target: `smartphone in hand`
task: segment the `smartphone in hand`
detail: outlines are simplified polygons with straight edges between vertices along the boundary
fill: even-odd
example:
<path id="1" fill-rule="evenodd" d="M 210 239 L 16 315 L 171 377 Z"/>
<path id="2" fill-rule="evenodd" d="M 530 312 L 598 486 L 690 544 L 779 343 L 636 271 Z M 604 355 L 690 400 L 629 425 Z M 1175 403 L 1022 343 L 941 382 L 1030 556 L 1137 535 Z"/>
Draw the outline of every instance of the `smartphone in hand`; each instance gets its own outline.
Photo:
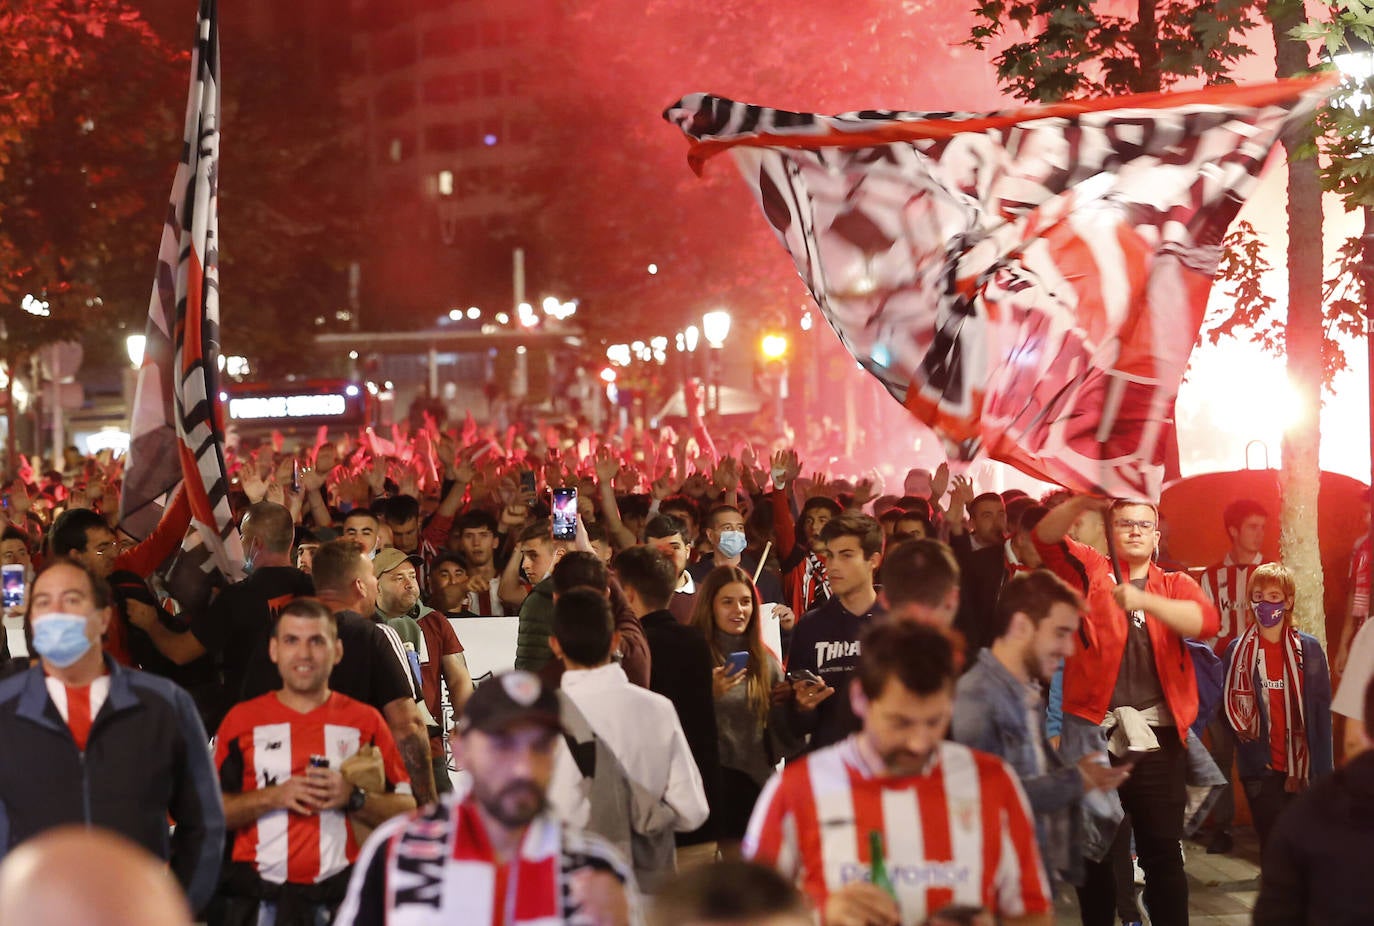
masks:
<path id="1" fill-rule="evenodd" d="M 0 602 L 5 610 L 21 608 L 24 604 L 26 589 L 25 567 L 21 564 L 7 564 L 0 568 Z"/>
<path id="2" fill-rule="evenodd" d="M 726 676 L 733 676 L 746 669 L 749 663 L 749 651 L 737 651 L 727 655 L 724 665 Z"/>
<path id="3" fill-rule="evenodd" d="M 552 538 L 557 541 L 573 541 L 576 537 L 578 510 L 577 488 L 557 488 L 552 490 L 553 503 L 552 520 Z"/>

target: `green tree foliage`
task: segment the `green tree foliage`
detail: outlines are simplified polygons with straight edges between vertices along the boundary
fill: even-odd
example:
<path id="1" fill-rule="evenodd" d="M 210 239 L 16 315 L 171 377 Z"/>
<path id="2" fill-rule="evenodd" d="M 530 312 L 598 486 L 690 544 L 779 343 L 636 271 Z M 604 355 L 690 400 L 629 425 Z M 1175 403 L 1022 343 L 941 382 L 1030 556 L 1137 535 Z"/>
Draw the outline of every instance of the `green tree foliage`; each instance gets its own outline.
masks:
<path id="1" fill-rule="evenodd" d="M 1242 39 L 1245 31 L 1258 25 L 1262 4 L 1252 0 L 1204 0 L 1200 2 L 1136 0 L 1132 16 L 1121 12 L 1129 7 L 1086 0 L 987 0 L 974 8 L 975 23 L 968 44 L 981 50 L 995 46 L 1002 49 L 994 59 L 1002 86 L 1019 98 L 1035 102 L 1050 102 L 1077 97 L 1156 92 L 1198 78 L 1209 83 L 1229 82 L 1232 66 L 1251 52 Z M 1020 41 L 1011 40 L 1013 23 Z"/>
<path id="2" fill-rule="evenodd" d="M 167 195 L 149 193 L 151 183 L 164 187 L 170 182 L 169 164 L 152 171 L 150 157 L 171 125 L 179 124 L 178 108 L 164 103 L 184 56 L 163 45 L 134 11 L 115 1 L 19 0 L 0 15 L 0 87 L 23 87 L 0 106 L 0 317 L 6 333 L 5 354 L 14 360 L 50 340 L 69 338 L 90 326 L 106 326 L 146 308 L 152 270 L 130 229 L 146 219 L 154 235 Z M 21 299 L 30 294 L 47 303 L 52 316 L 38 318 L 21 310 Z"/>

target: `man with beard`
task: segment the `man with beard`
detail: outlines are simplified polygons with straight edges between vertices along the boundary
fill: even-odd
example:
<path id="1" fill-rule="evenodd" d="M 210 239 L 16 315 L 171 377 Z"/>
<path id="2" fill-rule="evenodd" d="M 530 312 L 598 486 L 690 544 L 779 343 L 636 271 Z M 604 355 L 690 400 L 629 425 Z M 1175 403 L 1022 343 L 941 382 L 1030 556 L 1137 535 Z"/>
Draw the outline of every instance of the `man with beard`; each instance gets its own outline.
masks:
<path id="1" fill-rule="evenodd" d="M 952 640 L 940 629 L 908 621 L 891 621 L 871 627 L 863 637 L 857 669 L 846 687 L 862 728 L 842 741 L 789 763 L 766 784 L 753 813 L 744 843 L 745 856 L 772 866 L 799 883 L 828 926 L 896 926 L 900 923 L 925 923 L 953 903 L 982 908 L 1005 924 L 1050 926 L 1053 911 L 1023 790 L 1003 760 L 944 740 L 953 709 L 955 670 Z"/>
<path id="2" fill-rule="evenodd" d="M 282 677 L 282 688 L 240 704 L 229 712 L 216 735 L 215 754 L 228 828 L 233 834 L 232 861 L 222 880 L 219 896 L 207 919 L 212 924 L 256 923 L 260 926 L 292 926 L 327 921 L 342 900 L 358 845 L 349 821 L 374 826 L 415 806 L 406 769 L 382 715 L 367 705 L 329 689 L 329 678 L 343 651 L 333 613 L 315 598 L 299 598 L 282 608 L 269 639 L 269 655 Z M 345 762 L 369 746 L 380 752 L 385 788 L 369 791 L 348 781 L 341 770 Z"/>
<path id="3" fill-rule="evenodd" d="M 1045 730 L 1045 688 L 1073 649 L 1073 638 L 1080 624 L 1081 598 L 1048 570 L 1035 570 L 1013 577 L 1002 592 L 993 619 L 994 638 L 990 647 L 979 651 L 976 662 L 958 682 L 951 731 L 955 741 L 1001 757 L 1017 772 L 1034 814 L 1040 850 L 1050 879 L 1074 873 L 1082 862 L 1075 857 L 1076 842 L 1071 837 L 1078 802 L 1087 791 L 1113 789 L 1130 774 L 1127 767 L 1109 767 L 1102 752 L 1082 756 L 1075 766 L 1066 763 L 1049 744 Z"/>
<path id="4" fill-rule="evenodd" d="M 362 850 L 334 926 L 388 925 L 427 926 L 460 922 L 491 923 L 585 922 L 619 926 L 641 923 L 637 892 L 625 860 L 601 840 L 570 828 L 545 811 L 545 796 L 562 730 L 558 696 L 531 673 L 516 670 L 499 675 L 480 686 L 468 701 L 453 744 L 454 759 L 472 775 L 471 790 L 461 796 L 449 795 L 411 817 L 391 820 L 379 827 Z"/>

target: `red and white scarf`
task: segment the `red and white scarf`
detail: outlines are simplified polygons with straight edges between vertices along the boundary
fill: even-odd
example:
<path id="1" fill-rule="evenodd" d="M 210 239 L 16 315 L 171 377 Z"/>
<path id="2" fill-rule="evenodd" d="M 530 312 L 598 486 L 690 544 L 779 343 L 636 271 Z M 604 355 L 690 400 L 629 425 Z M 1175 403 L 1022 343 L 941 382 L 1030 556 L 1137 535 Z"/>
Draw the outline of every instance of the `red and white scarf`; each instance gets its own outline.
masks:
<path id="1" fill-rule="evenodd" d="M 832 594 L 824 564 L 814 552 L 808 551 L 805 558 L 802 584 L 803 596 L 803 612 L 812 608 L 830 598 Z"/>
<path id="2" fill-rule="evenodd" d="M 1258 625 L 1253 623 L 1240 635 L 1225 681 L 1224 709 L 1229 723 L 1237 733 L 1252 740 L 1261 736 L 1261 706 L 1257 681 L 1268 678 Z M 1290 627 L 1282 636 L 1284 695 L 1286 713 L 1288 790 L 1293 791 L 1307 783 L 1310 773 L 1310 760 L 1306 737 L 1304 703 L 1304 672 L 1302 646 L 1298 632 Z"/>
<path id="3" fill-rule="evenodd" d="M 540 814 L 530 823 L 516 857 L 499 865 L 473 801 L 452 795 L 406 818 L 395 818 L 384 825 L 384 843 L 372 851 L 385 854 L 385 926 L 432 926 L 439 923 L 468 923 L 477 926 L 559 926 L 586 921 L 579 902 L 570 889 L 570 880 L 575 873 L 588 869 L 609 872 L 626 886 L 633 924 L 641 922 L 632 875 L 625 864 L 605 842 L 564 826 L 549 814 Z M 350 926 L 373 922 L 370 911 L 360 909 L 360 888 L 352 885 L 335 921 Z"/>

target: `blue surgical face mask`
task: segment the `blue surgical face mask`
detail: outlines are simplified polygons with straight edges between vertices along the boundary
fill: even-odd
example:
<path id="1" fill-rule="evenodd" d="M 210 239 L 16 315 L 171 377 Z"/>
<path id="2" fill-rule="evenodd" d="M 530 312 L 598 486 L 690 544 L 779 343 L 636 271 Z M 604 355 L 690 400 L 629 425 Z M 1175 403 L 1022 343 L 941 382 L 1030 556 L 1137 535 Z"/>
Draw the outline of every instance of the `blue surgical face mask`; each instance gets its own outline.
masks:
<path id="1" fill-rule="evenodd" d="M 726 558 L 732 558 L 741 554 L 747 546 L 747 539 L 744 532 L 727 530 L 720 532 L 717 548 Z"/>
<path id="2" fill-rule="evenodd" d="M 1285 603 L 1277 602 L 1259 601 L 1252 604 L 1257 623 L 1263 628 L 1270 629 L 1282 623 L 1285 615 Z"/>
<path id="3" fill-rule="evenodd" d="M 33 648 L 44 660 L 59 668 L 67 668 L 83 657 L 91 647 L 91 640 L 86 636 L 87 620 L 85 616 L 57 612 L 45 615 L 32 621 L 33 639 Z"/>

